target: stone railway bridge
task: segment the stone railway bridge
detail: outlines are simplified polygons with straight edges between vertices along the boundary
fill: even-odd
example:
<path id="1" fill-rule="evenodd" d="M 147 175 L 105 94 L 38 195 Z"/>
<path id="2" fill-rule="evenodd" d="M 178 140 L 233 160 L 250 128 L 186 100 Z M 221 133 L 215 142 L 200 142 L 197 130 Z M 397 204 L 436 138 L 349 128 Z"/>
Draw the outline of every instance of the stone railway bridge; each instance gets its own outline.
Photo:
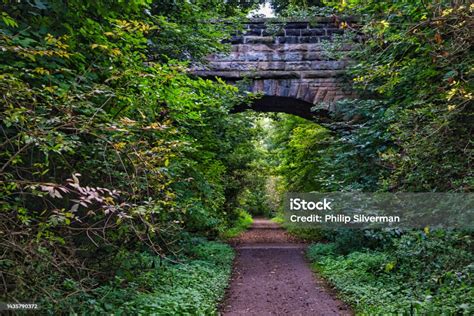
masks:
<path id="1" fill-rule="evenodd" d="M 262 93 L 263 97 L 257 100 L 252 105 L 240 105 L 233 111 L 238 112 L 248 109 L 266 112 L 284 112 L 315 120 L 321 123 L 328 123 L 335 124 L 332 114 L 336 112 L 334 102 L 341 99 L 354 98 L 354 94 L 343 79 L 344 69 L 348 60 L 336 60 L 329 58 L 325 52 L 325 42 L 331 41 L 335 34 L 341 34 L 345 32 L 340 27 L 340 22 L 332 18 L 321 17 L 314 22 L 303 21 L 282 23 L 274 22 L 270 25 L 265 19 L 251 20 L 245 25 L 244 33 L 234 35 L 230 41 L 232 45 L 230 53 L 213 55 L 208 57 L 208 64 L 194 67 L 192 73 L 205 78 L 212 78 L 219 77 L 230 83 L 242 82 L 248 91 Z M 339 50 L 344 51 L 351 50 L 348 44 Z M 349 25 L 355 21 L 348 19 L 343 20 Z"/>

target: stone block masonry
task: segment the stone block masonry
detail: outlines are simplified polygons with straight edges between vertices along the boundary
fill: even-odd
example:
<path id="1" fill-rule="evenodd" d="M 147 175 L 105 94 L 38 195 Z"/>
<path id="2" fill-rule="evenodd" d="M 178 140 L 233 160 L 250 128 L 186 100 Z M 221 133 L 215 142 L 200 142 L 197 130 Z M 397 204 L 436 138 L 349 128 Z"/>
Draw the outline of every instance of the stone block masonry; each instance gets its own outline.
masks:
<path id="1" fill-rule="evenodd" d="M 194 68 L 193 73 L 199 76 L 207 78 L 220 77 L 228 82 L 233 83 L 245 79 L 249 81 L 248 90 L 252 92 L 260 92 L 265 96 L 251 108 L 260 111 L 274 111 L 291 113 L 308 118 L 314 117 L 310 109 L 315 105 L 327 113 L 335 108 L 331 105 L 337 100 L 355 97 L 354 93 L 348 90 L 341 77 L 345 71 L 348 60 L 333 60 L 324 52 L 324 41 L 330 41 L 335 34 L 343 34 L 344 30 L 339 27 L 339 23 L 333 19 L 323 17 L 317 19 L 316 23 L 311 23 L 307 21 L 298 21 L 283 23 L 273 22 L 272 28 L 264 19 L 248 21 L 242 34 L 236 34 L 230 40 L 232 47 L 230 52 L 226 54 L 217 54 L 209 56 L 207 65 Z M 340 50 L 348 51 L 351 47 L 345 46 Z M 243 110 L 249 107 L 239 107 L 236 111 Z M 353 23 L 349 18 L 345 23 Z"/>

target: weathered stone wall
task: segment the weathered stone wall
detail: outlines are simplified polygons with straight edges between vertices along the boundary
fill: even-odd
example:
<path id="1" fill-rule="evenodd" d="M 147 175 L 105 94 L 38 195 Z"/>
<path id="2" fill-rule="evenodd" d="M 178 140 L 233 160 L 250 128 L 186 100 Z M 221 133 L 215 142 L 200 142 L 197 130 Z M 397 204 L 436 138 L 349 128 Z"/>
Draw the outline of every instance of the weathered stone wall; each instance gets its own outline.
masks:
<path id="1" fill-rule="evenodd" d="M 289 98 L 301 101 L 297 106 L 295 102 L 288 106 L 298 107 L 295 114 L 307 117 L 311 116 L 310 109 L 312 105 L 319 105 L 331 112 L 333 102 L 340 99 L 353 97 L 353 93 L 345 88 L 341 79 L 347 60 L 331 60 L 324 51 L 324 42 L 330 40 L 336 34 L 343 34 L 343 29 L 339 28 L 339 23 L 330 18 L 320 18 L 316 24 L 308 22 L 290 22 L 269 27 L 265 20 L 254 20 L 248 23 L 243 34 L 237 34 L 230 40 L 232 47 L 230 53 L 209 56 L 209 64 L 204 67 L 195 69 L 194 73 L 203 77 L 220 77 L 229 82 L 239 81 L 245 78 L 250 80 L 249 90 L 253 92 L 261 92 L 266 96 L 265 101 L 260 101 L 257 110 L 280 111 L 292 113 L 292 108 L 286 108 L 280 99 L 279 106 L 275 107 L 276 97 Z M 344 47 L 343 50 L 347 50 L 351 47 Z"/>

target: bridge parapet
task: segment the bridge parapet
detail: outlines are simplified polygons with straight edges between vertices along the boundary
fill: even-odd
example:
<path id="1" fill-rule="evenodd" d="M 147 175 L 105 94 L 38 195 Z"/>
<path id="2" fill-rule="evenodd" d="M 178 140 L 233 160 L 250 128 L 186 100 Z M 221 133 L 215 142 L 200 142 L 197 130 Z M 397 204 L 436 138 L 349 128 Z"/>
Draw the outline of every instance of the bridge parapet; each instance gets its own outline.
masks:
<path id="1" fill-rule="evenodd" d="M 209 56 L 207 65 L 195 68 L 193 72 L 199 76 L 209 78 L 220 77 L 231 83 L 244 79 L 250 82 L 248 88 L 250 92 L 262 92 L 267 99 L 261 101 L 255 106 L 255 110 L 266 111 L 281 111 L 296 114 L 305 117 L 312 117 L 310 109 L 312 105 L 319 105 L 331 112 L 333 102 L 341 99 L 354 97 L 353 92 L 346 89 L 341 79 L 348 61 L 331 59 L 325 51 L 325 41 L 329 41 L 337 34 L 343 34 L 344 30 L 340 27 L 340 22 L 332 18 L 319 18 L 314 21 L 298 21 L 282 23 L 267 23 L 265 19 L 251 21 L 246 25 L 243 33 L 237 34 L 230 39 L 232 46 L 230 52 L 225 54 L 217 54 Z M 277 101 L 276 97 L 295 99 L 302 102 L 290 102 L 292 107 L 299 107 L 298 112 L 285 106 L 281 99 Z M 340 50 L 345 51 L 350 50 L 350 45 L 345 45 Z"/>

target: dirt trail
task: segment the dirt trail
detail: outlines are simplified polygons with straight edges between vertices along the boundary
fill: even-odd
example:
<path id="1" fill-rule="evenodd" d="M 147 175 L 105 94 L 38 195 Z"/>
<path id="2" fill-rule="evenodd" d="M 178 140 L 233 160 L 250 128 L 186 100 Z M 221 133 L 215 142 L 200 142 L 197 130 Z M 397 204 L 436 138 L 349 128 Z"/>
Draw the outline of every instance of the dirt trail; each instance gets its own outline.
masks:
<path id="1" fill-rule="evenodd" d="M 306 246 L 290 236 L 277 224 L 265 219 L 255 219 L 252 228 L 232 241 L 237 251 L 237 256 L 230 288 L 221 309 L 223 315 L 352 315 L 351 311 L 342 302 L 337 300 L 322 280 L 314 276 L 304 257 L 304 250 Z"/>

